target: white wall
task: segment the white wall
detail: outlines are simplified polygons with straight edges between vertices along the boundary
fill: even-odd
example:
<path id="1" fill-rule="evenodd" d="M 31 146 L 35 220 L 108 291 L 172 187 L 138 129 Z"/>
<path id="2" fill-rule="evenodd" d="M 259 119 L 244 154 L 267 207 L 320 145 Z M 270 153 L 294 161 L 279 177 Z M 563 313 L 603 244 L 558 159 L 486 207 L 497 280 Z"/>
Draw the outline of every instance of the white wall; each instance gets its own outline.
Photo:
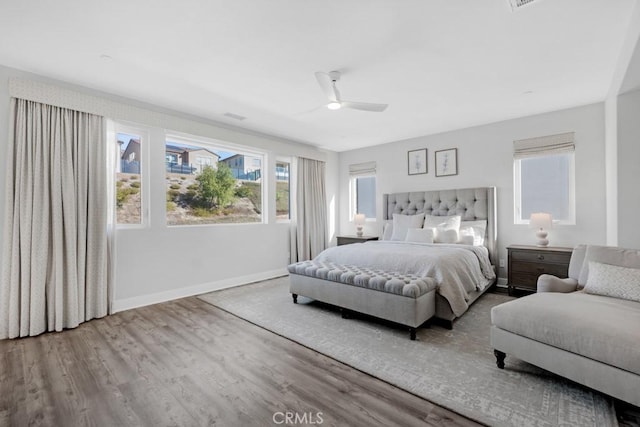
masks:
<path id="1" fill-rule="evenodd" d="M 16 77 L 49 84 L 90 97 L 96 97 L 120 105 L 113 111 L 122 111 L 125 116 L 117 118 L 152 126 L 150 138 L 150 179 L 151 213 L 149 227 L 138 229 L 119 229 L 116 234 L 116 275 L 114 295 L 114 308 L 118 310 L 204 292 L 214 289 L 261 279 L 284 273 L 289 262 L 289 224 L 275 223 L 275 209 L 271 203 L 268 223 L 260 224 L 166 227 L 164 218 L 165 200 L 164 153 L 164 134 L 161 128 L 218 139 L 261 149 L 267 153 L 268 165 L 275 167 L 275 156 L 301 156 L 326 160 L 329 174 L 337 175 L 337 155 L 319 150 L 313 147 L 263 135 L 235 130 L 212 122 L 157 107 L 75 86 L 0 66 L 0 159 L 6 159 L 9 128 L 9 77 Z M 5 200 L 5 175 L 0 173 L 0 215 L 4 218 Z M 330 177 L 327 188 L 327 199 L 335 201 L 337 180 Z M 332 220 L 333 228 L 337 223 Z M 270 188 L 275 189 L 273 182 Z"/>
<path id="2" fill-rule="evenodd" d="M 497 187 L 498 221 L 498 244 L 501 258 L 506 258 L 506 246 L 513 244 L 536 244 L 533 232 L 526 226 L 513 224 L 513 140 L 575 131 L 576 145 L 575 161 L 576 165 L 576 198 L 577 224 L 573 226 L 558 226 L 550 231 L 549 236 L 552 246 L 573 246 L 578 243 L 606 244 L 605 177 L 605 152 L 604 103 L 592 105 L 428 136 L 340 153 L 340 234 L 354 234 L 355 228 L 349 217 L 349 187 L 348 164 L 372 161 L 377 161 L 377 222 L 367 222 L 365 229 L 366 234 L 381 235 L 382 193 L 491 186 Z M 449 148 L 458 148 L 458 175 L 447 177 L 434 177 L 434 151 Z M 408 176 L 407 171 L 407 150 L 428 148 L 428 174 Z"/>
<path id="3" fill-rule="evenodd" d="M 618 186 L 618 246 L 640 249 L 640 227 L 638 227 L 638 218 L 640 210 L 640 89 L 618 96 L 617 112 L 618 126 L 617 132 L 618 142 L 617 154 L 618 158 L 618 174 L 617 178 Z"/>

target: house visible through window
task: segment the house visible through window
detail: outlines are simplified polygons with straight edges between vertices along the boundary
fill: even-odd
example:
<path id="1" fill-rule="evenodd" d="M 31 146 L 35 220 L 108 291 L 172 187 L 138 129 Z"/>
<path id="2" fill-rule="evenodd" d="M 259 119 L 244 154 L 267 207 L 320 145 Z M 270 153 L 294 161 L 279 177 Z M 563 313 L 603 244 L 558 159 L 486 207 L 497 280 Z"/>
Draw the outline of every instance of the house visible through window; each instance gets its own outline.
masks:
<path id="1" fill-rule="evenodd" d="M 262 206 L 263 189 L 261 170 L 264 155 L 240 152 L 205 141 L 168 137 L 165 144 L 166 174 L 166 221 L 168 225 L 186 225 L 236 223 L 254 223 L 263 221 Z"/>
<path id="2" fill-rule="evenodd" d="M 514 215 L 516 224 L 528 224 L 531 213 L 540 212 L 550 213 L 554 221 L 564 224 L 575 224 L 575 195 L 574 158 L 575 145 L 573 139 L 573 133 L 564 134 L 518 141 L 514 141 Z"/>
<path id="3" fill-rule="evenodd" d="M 116 206 L 117 224 L 122 225 L 137 225 L 142 224 L 142 202 L 141 157 L 141 144 L 145 143 L 139 134 L 119 132 L 116 135 L 116 141 L 118 148 L 118 153 L 116 165 Z"/>

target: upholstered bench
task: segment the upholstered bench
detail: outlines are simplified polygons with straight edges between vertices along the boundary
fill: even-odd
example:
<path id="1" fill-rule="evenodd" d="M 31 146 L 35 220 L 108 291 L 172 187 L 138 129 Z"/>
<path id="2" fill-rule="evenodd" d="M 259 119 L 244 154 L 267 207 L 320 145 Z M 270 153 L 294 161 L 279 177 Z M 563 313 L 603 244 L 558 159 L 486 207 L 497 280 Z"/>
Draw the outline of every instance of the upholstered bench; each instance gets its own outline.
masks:
<path id="1" fill-rule="evenodd" d="M 295 304 L 299 295 L 340 307 L 340 308 L 373 316 L 408 326 L 410 331 L 410 337 L 413 341 L 416 336 L 416 329 L 434 316 L 436 287 L 434 279 L 418 277 L 414 275 L 359 267 L 314 261 L 304 261 L 289 265 L 290 281 L 290 290 Z"/>

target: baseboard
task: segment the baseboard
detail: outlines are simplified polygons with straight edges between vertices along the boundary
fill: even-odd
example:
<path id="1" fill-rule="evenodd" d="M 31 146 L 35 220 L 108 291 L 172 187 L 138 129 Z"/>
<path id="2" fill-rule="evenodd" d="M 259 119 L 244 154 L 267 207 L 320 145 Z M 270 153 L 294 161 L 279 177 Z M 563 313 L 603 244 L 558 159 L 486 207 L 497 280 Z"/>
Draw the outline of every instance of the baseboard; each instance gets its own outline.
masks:
<path id="1" fill-rule="evenodd" d="M 111 312 L 115 313 L 126 310 L 192 296 L 214 291 L 278 277 L 288 274 L 286 268 L 283 268 L 249 275 L 231 278 L 218 281 L 205 283 L 166 291 L 113 301 L 111 306 L 112 308 Z"/>
<path id="2" fill-rule="evenodd" d="M 500 277 L 497 281 L 497 286 L 502 287 L 507 287 L 508 281 L 508 280 L 509 279 Z"/>

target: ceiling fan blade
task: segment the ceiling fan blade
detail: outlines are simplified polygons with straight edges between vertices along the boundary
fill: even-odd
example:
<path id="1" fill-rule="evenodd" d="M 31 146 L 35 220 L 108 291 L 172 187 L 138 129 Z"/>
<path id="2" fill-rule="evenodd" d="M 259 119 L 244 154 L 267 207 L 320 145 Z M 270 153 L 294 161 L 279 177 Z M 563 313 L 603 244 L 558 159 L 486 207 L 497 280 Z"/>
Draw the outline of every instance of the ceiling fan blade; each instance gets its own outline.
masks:
<path id="1" fill-rule="evenodd" d="M 345 101 L 341 101 L 341 107 L 366 111 L 377 112 L 381 112 L 385 110 L 388 106 L 388 104 L 381 104 L 367 103 L 359 102 Z"/>
<path id="2" fill-rule="evenodd" d="M 337 102 L 339 99 L 339 94 L 336 87 L 329 74 L 322 72 L 316 72 L 315 75 L 318 82 L 321 88 L 330 101 Z"/>

